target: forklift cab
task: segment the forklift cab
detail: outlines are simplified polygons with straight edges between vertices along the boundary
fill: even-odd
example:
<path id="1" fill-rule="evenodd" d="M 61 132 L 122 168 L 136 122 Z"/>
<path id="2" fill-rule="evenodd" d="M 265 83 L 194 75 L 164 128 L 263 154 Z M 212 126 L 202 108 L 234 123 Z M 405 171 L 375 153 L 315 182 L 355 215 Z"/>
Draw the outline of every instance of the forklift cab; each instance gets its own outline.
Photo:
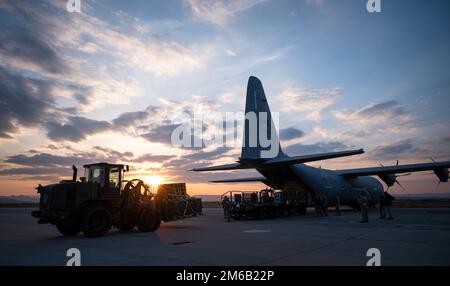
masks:
<path id="1" fill-rule="evenodd" d="M 83 180 L 92 183 L 99 184 L 100 188 L 100 192 L 102 196 L 114 198 L 116 197 L 120 197 L 122 181 L 124 172 L 128 171 L 129 169 L 128 165 L 117 164 L 99 163 L 84 165 L 85 173 Z"/>

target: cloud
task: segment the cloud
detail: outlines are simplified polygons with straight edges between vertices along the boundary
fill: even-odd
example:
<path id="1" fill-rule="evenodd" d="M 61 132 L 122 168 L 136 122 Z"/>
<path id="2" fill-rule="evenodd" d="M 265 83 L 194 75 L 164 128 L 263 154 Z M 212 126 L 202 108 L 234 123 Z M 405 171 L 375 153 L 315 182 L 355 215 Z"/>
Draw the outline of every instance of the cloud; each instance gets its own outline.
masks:
<path id="1" fill-rule="evenodd" d="M 119 128 L 123 127 L 134 126 L 139 122 L 141 122 L 149 118 L 152 114 L 157 112 L 157 107 L 152 106 L 148 106 L 144 111 L 126 112 L 121 114 L 116 118 L 112 121 L 113 126 Z M 152 115 L 155 116 L 155 114 Z"/>
<path id="2" fill-rule="evenodd" d="M 186 47 L 172 40 L 166 39 L 159 39 L 155 42 L 143 43 L 136 39 L 125 38 L 121 39 L 121 43 L 115 45 L 118 51 L 117 56 L 123 56 L 124 62 L 128 62 L 137 67 L 158 77 L 172 77 L 183 73 L 188 72 L 202 68 L 205 64 L 202 58 L 206 57 L 210 54 L 209 50 L 198 47 Z M 115 41 L 118 39 L 109 39 L 109 41 Z"/>
<path id="3" fill-rule="evenodd" d="M 323 5 L 324 1 L 325 0 L 306 0 L 306 3 L 310 5 L 314 5 L 319 6 Z"/>
<path id="4" fill-rule="evenodd" d="M 196 150 L 198 151 L 185 155 L 181 156 L 181 158 L 193 163 L 200 161 L 209 160 L 214 160 L 220 158 L 225 153 L 230 151 L 231 149 L 227 147 L 219 147 L 214 150 L 210 151 Z"/>
<path id="5" fill-rule="evenodd" d="M 0 176 L 18 176 L 22 179 L 31 180 L 45 180 L 43 181 L 56 180 L 63 176 L 70 176 L 72 172 L 71 166 L 74 165 L 80 168 L 84 165 L 97 162 L 120 163 L 127 162 L 133 159 L 133 153 L 128 151 L 124 152 L 119 152 L 111 149 L 98 146 L 94 146 L 92 150 L 88 152 L 76 151 L 70 154 L 59 155 L 42 152 L 29 155 L 19 154 L 9 156 L 4 159 L 5 164 L 0 171 Z M 67 148 L 60 148 L 52 146 L 57 149 L 69 149 Z"/>
<path id="6" fill-rule="evenodd" d="M 205 151 L 202 149 L 196 149 L 192 152 L 180 155 L 171 159 L 163 164 L 163 168 L 172 169 L 180 172 L 187 171 L 195 167 L 204 166 L 209 163 L 205 162 L 206 161 L 211 162 L 215 160 L 226 158 L 225 154 L 231 151 L 233 149 L 226 147 L 219 147 L 213 150 Z M 189 152 L 188 148 L 186 151 Z"/>
<path id="7" fill-rule="evenodd" d="M 176 156 L 170 155 L 156 155 L 149 153 L 145 154 L 144 154 L 133 160 L 133 162 L 141 163 L 148 162 L 155 162 L 157 163 L 166 161 L 171 159 L 175 157 Z"/>
<path id="8" fill-rule="evenodd" d="M 402 155 L 406 153 L 413 153 L 416 149 L 413 144 L 411 139 L 403 139 L 405 140 L 394 141 L 396 142 L 381 145 L 377 147 L 369 152 L 369 157 L 376 159 L 388 159 L 397 158 Z"/>
<path id="9" fill-rule="evenodd" d="M 188 171 L 194 168 L 207 166 L 214 163 L 215 160 L 227 160 L 227 157 L 232 163 L 235 158 L 235 154 L 232 154 L 232 149 L 225 147 L 221 147 L 207 151 L 201 149 L 197 149 L 193 152 L 181 155 L 168 161 L 163 164 L 161 169 L 169 176 L 175 180 L 180 180 L 188 182 L 204 182 L 216 179 L 223 179 L 231 177 L 229 173 L 216 172 L 214 173 L 203 173 Z M 245 176 L 250 173 L 243 170 L 239 172 L 241 176 Z M 254 171 L 251 175 L 255 176 Z"/>
<path id="10" fill-rule="evenodd" d="M 335 103 L 336 99 L 342 94 L 342 88 L 338 87 L 315 89 L 308 89 L 296 86 L 290 86 L 283 91 L 278 97 L 282 103 L 282 111 L 289 112 L 306 112 L 306 119 L 311 120 L 320 120 L 323 110 Z"/>
<path id="11" fill-rule="evenodd" d="M 107 131 L 111 126 L 109 122 L 105 121 L 100 121 L 89 119 L 84 117 L 76 116 L 69 117 L 67 124 L 54 121 L 45 122 L 45 126 L 48 130 L 47 135 L 50 139 L 57 141 L 62 141 L 66 140 L 76 142 L 78 142 L 85 139 L 88 135 L 92 135 L 96 133 Z"/>
<path id="12" fill-rule="evenodd" d="M 373 124 L 378 123 L 384 123 L 391 120 L 397 119 L 403 122 L 409 121 L 410 117 L 403 106 L 399 102 L 395 100 L 390 101 L 382 102 L 376 104 L 372 103 L 358 110 L 354 111 L 346 111 L 342 112 L 338 111 L 334 111 L 333 113 L 336 118 L 340 120 L 347 121 L 353 121 L 363 123 L 369 123 Z"/>
<path id="13" fill-rule="evenodd" d="M 329 14 L 330 13 L 334 12 L 333 10 L 328 7 L 327 6 L 325 2 L 329 2 L 330 1 L 322 0 L 305 0 L 305 1 L 307 5 L 312 6 L 319 9 L 320 12 Z"/>
<path id="14" fill-rule="evenodd" d="M 80 166 L 91 163 L 98 162 L 104 162 L 113 163 L 126 162 L 134 159 L 134 155 L 131 151 L 120 152 L 109 148 L 98 146 L 94 146 L 91 151 L 79 151 L 69 148 L 69 149 L 74 151 L 68 154 L 52 154 L 44 152 L 29 155 L 19 154 L 9 156 L 4 159 L 4 163 L 10 165 L 10 164 L 21 167 L 23 172 L 27 171 L 30 174 L 45 174 L 45 172 L 28 170 L 27 167 L 39 169 L 44 168 L 49 168 L 69 166 L 69 167 L 73 165 Z M 6 172 L 19 172 L 19 170 L 14 171 L 3 171 Z M 59 148 L 61 151 L 68 148 Z M 9 169 L 17 168 L 16 166 Z"/>
<path id="15" fill-rule="evenodd" d="M 226 49 L 225 52 L 227 55 L 232 56 L 233 56 L 233 57 L 237 55 L 235 51 L 234 53 L 234 51 L 230 49 Z"/>
<path id="16" fill-rule="evenodd" d="M 288 127 L 290 128 L 280 129 L 279 133 L 280 139 L 281 140 L 289 140 L 303 137 L 304 136 L 304 132 L 302 130 L 294 128 L 295 127 Z"/>
<path id="17" fill-rule="evenodd" d="M 231 149 L 223 147 L 207 151 L 200 149 L 195 149 L 195 151 L 187 150 L 184 154 L 180 155 L 150 154 L 152 153 L 143 154 L 135 157 L 131 152 L 122 152 L 99 146 L 94 146 L 91 151 L 76 151 L 70 154 L 59 155 L 47 153 L 29 154 L 18 154 L 7 157 L 3 163 L 5 163 L 0 170 L 0 176 L 17 176 L 26 180 L 56 180 L 61 177 L 71 175 L 71 166 L 73 164 L 79 167 L 86 164 L 98 162 L 119 163 L 133 162 L 132 171 L 130 176 L 146 174 L 149 170 L 154 171 L 154 168 L 148 168 L 148 163 L 161 163 L 163 167 L 157 169 L 159 175 L 170 177 L 170 180 L 181 180 L 189 182 L 202 182 L 219 177 L 225 178 L 226 174 L 222 175 L 212 174 L 202 174 L 190 172 L 187 170 L 209 163 L 206 161 L 211 161 L 224 158 Z"/>
<path id="18" fill-rule="evenodd" d="M 223 115 L 221 112 L 214 111 L 216 104 L 214 101 L 206 100 L 200 96 L 193 96 L 191 101 L 182 101 L 170 100 L 162 98 L 160 100 L 163 105 L 158 107 L 150 106 L 143 113 L 139 111 L 128 114 L 124 114 L 118 117 L 122 121 L 126 122 L 128 117 L 134 122 L 128 126 L 133 134 L 141 137 L 151 142 L 172 145 L 171 137 L 174 130 L 184 124 L 191 124 L 195 119 L 195 123 L 199 128 L 202 124 L 202 129 L 203 135 L 207 135 L 206 132 L 211 128 L 207 123 L 215 121 L 209 121 L 219 118 Z M 197 143 L 201 135 L 194 134 L 194 130 L 192 128 L 190 142 L 194 145 L 194 137 Z M 189 134 L 183 132 L 183 135 L 188 136 Z"/>
<path id="19" fill-rule="evenodd" d="M 179 126 L 181 125 L 179 124 L 173 124 L 169 123 L 171 124 L 165 124 L 158 126 L 155 127 L 151 129 L 147 132 L 143 134 L 140 136 L 149 141 L 154 142 L 166 144 L 171 144 L 171 137 L 173 130 Z"/>
<path id="20" fill-rule="evenodd" d="M 112 71 L 129 69 L 144 71 L 156 77 L 172 77 L 202 68 L 214 51 L 209 43 L 190 46 L 172 39 L 168 33 L 160 34 L 153 32 L 143 34 L 139 32 L 139 37 L 131 33 L 125 33 L 117 30 L 110 24 L 92 15 L 93 9 L 86 2 L 82 13 L 68 17 L 64 2 L 58 1 L 41 1 L 37 3 L 25 1 L 1 1 L 0 10 L 15 22 L 15 26 L 21 27 L 14 30 L 9 29 L 2 37 L 0 51 L 2 55 L 0 65 L 27 73 L 33 73 L 37 77 L 44 79 L 52 78 L 59 73 L 64 72 L 64 77 L 58 77 L 59 81 L 65 83 L 79 83 L 95 92 L 88 95 L 82 93 L 74 96 L 77 101 L 83 104 L 82 108 L 86 110 L 107 105 L 127 104 L 130 97 L 138 96 L 142 93 L 134 78 L 125 76 L 121 73 Z M 95 57 L 86 54 L 95 52 Z"/>
<path id="21" fill-rule="evenodd" d="M 358 141 L 363 139 L 369 135 L 370 134 L 367 130 L 363 129 L 356 131 L 352 131 L 336 132 L 320 126 L 314 126 L 313 131 L 312 130 L 311 135 L 318 135 L 326 139 L 334 141 Z"/>
<path id="22" fill-rule="evenodd" d="M 216 25 L 223 27 L 235 18 L 238 13 L 251 8 L 267 0 L 220 0 L 216 1 L 202 0 L 186 0 L 185 2 L 190 8 L 193 14 L 199 19 L 203 21 L 210 22 Z"/>
<path id="23" fill-rule="evenodd" d="M 33 78 L 23 74 L 13 73 L 6 69 L 0 66 L 0 119 L 2 123 L 0 126 L 0 138 L 8 139 L 12 139 L 14 133 L 18 132 L 20 126 L 33 127 L 42 125 L 47 131 L 48 138 L 58 141 L 66 140 L 77 142 L 83 140 L 90 135 L 108 130 L 112 125 L 106 121 L 99 121 L 80 116 L 76 116 L 79 110 L 73 107 L 63 108 L 57 106 L 56 101 L 57 95 L 68 98 L 72 97 L 81 104 L 88 104 L 92 91 L 89 87 L 73 84 L 65 85 L 50 79 L 45 80 Z M 112 121 L 115 127 L 126 127 L 134 124 L 139 120 L 146 119 L 156 108 L 151 106 L 140 112 L 128 112 L 120 115 Z"/>
<path id="24" fill-rule="evenodd" d="M 79 50 L 86 53 L 94 53 L 98 51 L 99 50 L 98 46 L 94 43 L 90 42 L 86 43 L 85 43 L 79 46 L 78 50 Z"/>
<path id="25" fill-rule="evenodd" d="M 6 157 L 0 169 L 0 176 L 13 178 L 18 177 L 24 180 L 55 181 L 64 176 L 70 176 L 72 172 L 71 168 L 72 164 L 80 167 L 86 164 L 98 162 L 119 163 L 124 163 L 133 162 L 132 170 L 129 176 L 138 176 L 148 174 L 149 171 L 157 171 L 159 175 L 165 176 L 171 180 L 180 180 L 188 182 L 203 182 L 217 178 L 225 178 L 228 174 L 210 174 L 189 172 L 188 170 L 197 167 L 207 165 L 210 161 L 226 159 L 229 155 L 231 160 L 235 158 L 235 154 L 230 153 L 231 149 L 224 147 L 206 151 L 202 149 L 186 149 L 184 153 L 180 155 L 154 154 L 150 153 L 143 154 L 135 157 L 131 151 L 121 152 L 108 148 L 100 146 L 95 146 L 89 151 L 78 151 L 71 148 L 53 146 L 61 152 L 65 149 L 73 151 L 71 153 L 58 155 L 42 152 L 35 154 L 17 154 Z M 162 168 L 147 167 L 151 163 L 157 163 L 162 164 Z"/>
<path id="26" fill-rule="evenodd" d="M 13 155 L 8 157 L 4 162 L 8 163 L 25 166 L 32 166 L 38 168 L 42 167 L 59 166 L 72 166 L 72 164 L 79 165 L 87 164 L 92 158 L 85 156 L 87 154 L 69 155 L 67 156 L 55 155 L 47 153 L 40 153 L 29 156 L 21 154 Z"/>
<path id="27" fill-rule="evenodd" d="M 108 160 L 111 160 L 115 162 L 120 161 L 127 161 L 133 158 L 134 156 L 133 152 L 128 151 L 124 152 L 120 152 L 112 149 L 99 146 L 94 146 L 93 149 L 97 151 L 104 157 L 108 158 Z"/>
<path id="28" fill-rule="evenodd" d="M 61 168 L 59 167 L 46 167 L 40 166 L 42 167 L 29 167 L 13 168 L 9 168 L 0 170 L 0 176 L 11 175 L 33 175 L 52 174 L 57 174 L 61 172 Z"/>
<path id="29" fill-rule="evenodd" d="M 54 98 L 50 94 L 51 84 L 48 82 L 14 74 L 0 67 L 0 137 L 5 138 L 13 138 L 10 134 L 16 132 L 19 125 L 31 127 L 40 124 L 48 110 L 54 106 Z"/>
<path id="30" fill-rule="evenodd" d="M 88 104 L 89 102 L 89 98 L 86 94 L 76 93 L 73 95 L 76 100 L 81 104 Z"/>
<path id="31" fill-rule="evenodd" d="M 352 147 L 347 145 L 342 142 L 336 142 L 320 142 L 313 144 L 302 144 L 300 143 L 287 146 L 284 150 L 288 155 L 303 155 L 321 153 L 328 152 L 341 151 L 351 149 Z"/>
<path id="32" fill-rule="evenodd" d="M 59 56 L 54 48 L 38 34 L 34 33 L 30 30 L 17 28 L 18 29 L 8 29 L 1 32 L 0 39 L 0 55 L 10 61 L 17 61 L 16 65 L 32 66 L 40 71 L 48 72 L 52 74 L 62 74 L 69 69 L 63 59 Z"/>

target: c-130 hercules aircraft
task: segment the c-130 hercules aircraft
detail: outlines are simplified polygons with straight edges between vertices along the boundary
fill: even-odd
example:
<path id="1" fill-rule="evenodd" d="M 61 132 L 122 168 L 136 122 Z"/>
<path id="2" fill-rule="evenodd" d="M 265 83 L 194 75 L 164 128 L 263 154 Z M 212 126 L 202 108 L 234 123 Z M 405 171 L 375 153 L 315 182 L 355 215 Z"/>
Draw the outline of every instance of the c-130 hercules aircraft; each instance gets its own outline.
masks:
<path id="1" fill-rule="evenodd" d="M 307 205 L 318 193 L 326 195 L 331 206 L 339 196 L 340 204 L 355 207 L 359 196 L 364 195 L 371 205 L 376 205 L 383 193 L 383 186 L 378 179 L 370 176 L 378 176 L 389 188 L 396 183 L 401 186 L 397 180 L 398 174 L 432 170 L 441 182 L 448 182 L 450 161 L 401 165 L 390 166 L 337 170 L 330 170 L 308 166 L 304 163 L 360 154 L 364 153 L 364 149 L 297 156 L 292 157 L 283 153 L 277 137 L 271 142 L 278 142 L 278 154 L 272 158 L 264 158 L 260 155 L 270 147 L 262 148 L 259 142 L 251 147 L 246 143 L 250 141 L 249 136 L 257 134 L 259 139 L 260 125 L 260 117 L 258 117 L 256 126 L 251 127 L 245 119 L 244 130 L 244 144 L 241 152 L 241 156 L 236 163 L 224 165 L 196 168 L 192 171 L 219 171 L 249 169 L 255 169 L 263 176 L 257 177 L 211 181 L 217 183 L 250 182 L 262 182 L 272 188 L 283 190 L 294 187 L 303 192 L 305 198 L 310 197 L 305 201 Z M 251 76 L 248 81 L 245 114 L 263 112 L 267 114 L 267 128 L 262 128 L 268 133 L 265 135 L 277 136 L 275 132 L 271 133 L 275 128 L 262 84 L 258 78 Z"/>

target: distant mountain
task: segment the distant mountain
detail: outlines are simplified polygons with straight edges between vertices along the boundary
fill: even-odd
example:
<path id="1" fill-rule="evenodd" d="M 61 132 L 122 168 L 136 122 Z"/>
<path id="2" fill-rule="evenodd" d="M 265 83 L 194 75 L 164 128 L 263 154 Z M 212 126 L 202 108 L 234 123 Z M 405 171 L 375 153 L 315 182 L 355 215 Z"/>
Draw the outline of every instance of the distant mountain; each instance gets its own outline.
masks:
<path id="1" fill-rule="evenodd" d="M 38 203 L 39 201 L 39 197 L 37 196 L 31 196 L 19 195 L 15 195 L 13 196 L 0 196 L 0 204 L 11 204 L 30 203 Z"/>
<path id="2" fill-rule="evenodd" d="M 399 199 L 414 200 L 421 200 L 428 199 L 426 200 L 435 199 L 450 199 L 450 193 L 425 193 L 421 194 L 398 194 L 394 195 L 395 197 Z"/>

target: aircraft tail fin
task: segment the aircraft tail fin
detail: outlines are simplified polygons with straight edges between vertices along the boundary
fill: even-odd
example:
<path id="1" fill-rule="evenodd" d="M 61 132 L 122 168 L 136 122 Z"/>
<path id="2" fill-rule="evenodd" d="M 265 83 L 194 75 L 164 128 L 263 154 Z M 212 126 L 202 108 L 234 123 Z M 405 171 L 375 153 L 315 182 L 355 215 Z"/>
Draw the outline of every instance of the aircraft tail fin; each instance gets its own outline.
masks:
<path id="1" fill-rule="evenodd" d="M 291 157 L 283 153 L 276 130 L 273 118 L 260 80 L 253 76 L 249 78 L 247 89 L 244 128 L 244 135 L 241 156 L 237 162 L 230 164 L 197 168 L 192 169 L 192 171 L 225 171 L 242 169 L 275 168 L 285 168 L 292 165 L 347 156 L 351 156 L 364 153 L 363 149 L 345 151 L 324 153 Z"/>
<path id="2" fill-rule="evenodd" d="M 264 91 L 261 81 L 258 78 L 251 76 L 248 81 L 245 112 L 244 129 L 243 144 L 241 154 L 241 159 L 269 159 L 277 157 L 284 154 L 281 149 L 280 143 L 274 122 Z"/>

